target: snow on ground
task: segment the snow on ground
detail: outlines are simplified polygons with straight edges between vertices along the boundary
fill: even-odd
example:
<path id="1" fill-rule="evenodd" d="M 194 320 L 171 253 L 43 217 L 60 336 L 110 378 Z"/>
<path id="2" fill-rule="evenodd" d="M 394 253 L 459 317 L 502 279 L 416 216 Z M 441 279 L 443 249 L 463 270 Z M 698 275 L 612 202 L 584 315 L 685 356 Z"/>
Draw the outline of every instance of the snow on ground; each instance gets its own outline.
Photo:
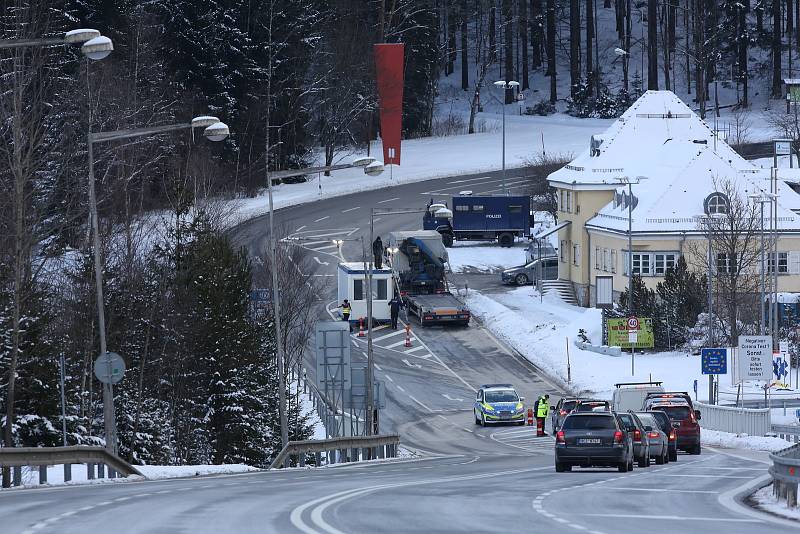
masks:
<path id="1" fill-rule="evenodd" d="M 773 496 L 773 486 L 770 484 L 755 492 L 750 498 L 756 503 L 757 508 L 789 519 L 800 520 L 800 508 L 789 508 L 785 500 L 779 500 Z"/>
<path id="2" fill-rule="evenodd" d="M 316 411 L 310 388 L 309 393 L 300 395 L 301 414 L 308 417 L 309 424 L 312 425 L 313 431 L 313 435 L 308 439 L 323 440 L 327 438 L 326 430 L 322 421 Z"/>
<path id="3" fill-rule="evenodd" d="M 789 441 L 776 437 L 750 436 L 746 434 L 739 435 L 731 433 L 702 428 L 701 435 L 702 444 L 706 446 L 728 448 L 744 449 L 773 452 L 782 450 L 792 445 Z"/>
<path id="4" fill-rule="evenodd" d="M 240 473 L 255 471 L 259 469 L 243 464 L 227 464 L 223 465 L 203 465 L 161 466 L 154 465 L 146 466 L 134 466 L 148 479 L 164 479 Z M 64 467 L 60 465 L 48 466 L 47 475 L 47 486 L 53 486 L 116 483 L 128 482 L 143 479 L 139 476 L 111 479 L 107 478 L 88 480 L 87 475 L 87 469 L 85 464 L 74 464 L 71 469 L 72 479 L 69 483 L 64 481 Z M 23 470 L 23 487 L 39 486 L 39 468 L 25 468 Z"/>
<path id="5" fill-rule="evenodd" d="M 382 175 L 375 177 L 366 176 L 361 168 L 334 171 L 330 177 L 318 176 L 307 182 L 296 184 L 282 184 L 273 189 L 275 208 L 282 208 L 331 197 L 454 175 L 500 170 L 502 137 L 500 129 L 482 133 L 403 140 L 401 166 L 388 166 Z M 506 126 L 506 165 L 510 168 L 523 166 L 539 154 L 568 155 L 578 153 L 588 146 L 590 136 L 606 129 L 613 121 L 601 119 L 580 119 L 560 114 L 547 117 L 525 116 L 508 116 Z M 230 200 L 230 206 L 237 212 L 232 221 L 233 224 L 268 212 L 268 198 L 263 191 L 257 198 Z M 345 163 L 359 156 L 366 155 L 366 150 L 339 156 L 334 163 Z M 382 146 L 380 140 L 372 143 L 370 153 L 382 160 Z M 488 120 L 497 120 L 500 116 L 486 113 Z M 512 169 L 509 176 L 514 176 Z"/>
<path id="6" fill-rule="evenodd" d="M 483 242 L 455 243 L 453 247 L 448 248 L 449 263 L 452 271 L 458 273 L 483 272 L 499 272 L 505 269 L 525 264 L 525 249 L 528 243 L 521 241 L 511 248 L 499 247 L 493 242 Z"/>

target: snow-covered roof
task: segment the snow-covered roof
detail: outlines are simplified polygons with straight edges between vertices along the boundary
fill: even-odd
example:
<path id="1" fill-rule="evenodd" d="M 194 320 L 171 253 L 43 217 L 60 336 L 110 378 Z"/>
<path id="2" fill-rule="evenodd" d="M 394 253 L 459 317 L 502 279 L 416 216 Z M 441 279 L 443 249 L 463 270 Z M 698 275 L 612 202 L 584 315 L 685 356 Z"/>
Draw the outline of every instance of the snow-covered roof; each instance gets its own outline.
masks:
<path id="1" fill-rule="evenodd" d="M 634 182 L 633 231 L 650 233 L 694 231 L 698 229 L 697 217 L 704 213 L 704 200 L 724 183 L 732 183 L 742 196 L 769 190 L 770 170 L 758 167 L 743 158 L 721 139 L 715 139 L 714 131 L 671 91 L 647 91 L 614 123 L 603 134 L 595 136 L 588 149 L 567 165 L 551 174 L 548 179 L 555 186 L 572 186 L 578 189 L 614 189 L 617 200 L 627 193 L 628 187 L 618 179 L 627 178 Z M 779 181 L 779 228 L 800 231 L 800 196 L 783 181 Z M 628 221 L 627 202 L 611 201 L 586 223 L 589 228 L 627 231 Z"/>

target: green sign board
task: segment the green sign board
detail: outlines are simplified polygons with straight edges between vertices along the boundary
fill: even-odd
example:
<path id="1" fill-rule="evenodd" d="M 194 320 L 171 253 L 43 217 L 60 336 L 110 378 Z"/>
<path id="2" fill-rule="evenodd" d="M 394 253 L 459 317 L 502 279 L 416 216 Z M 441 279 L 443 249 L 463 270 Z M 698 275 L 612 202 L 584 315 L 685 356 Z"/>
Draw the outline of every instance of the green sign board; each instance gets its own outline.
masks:
<path id="1" fill-rule="evenodd" d="M 788 87 L 789 101 L 796 103 L 800 102 L 800 86 L 796 85 L 789 85 Z"/>
<path id="2" fill-rule="evenodd" d="M 652 322 L 652 318 L 617 318 L 607 320 L 608 338 L 608 346 L 617 346 L 624 349 L 637 348 L 654 348 L 654 340 Z M 636 342 L 631 344 L 631 332 L 635 332 Z"/>

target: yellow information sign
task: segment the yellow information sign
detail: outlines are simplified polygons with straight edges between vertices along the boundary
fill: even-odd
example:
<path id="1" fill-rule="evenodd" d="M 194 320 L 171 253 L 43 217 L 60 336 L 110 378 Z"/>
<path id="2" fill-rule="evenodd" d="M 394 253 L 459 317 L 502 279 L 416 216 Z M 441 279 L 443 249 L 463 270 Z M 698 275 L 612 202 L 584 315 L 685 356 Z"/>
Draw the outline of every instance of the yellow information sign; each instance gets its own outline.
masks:
<path id="1" fill-rule="evenodd" d="M 652 318 L 616 318 L 607 320 L 608 336 L 608 346 L 617 346 L 624 349 L 637 348 L 654 348 L 654 339 L 652 322 Z"/>

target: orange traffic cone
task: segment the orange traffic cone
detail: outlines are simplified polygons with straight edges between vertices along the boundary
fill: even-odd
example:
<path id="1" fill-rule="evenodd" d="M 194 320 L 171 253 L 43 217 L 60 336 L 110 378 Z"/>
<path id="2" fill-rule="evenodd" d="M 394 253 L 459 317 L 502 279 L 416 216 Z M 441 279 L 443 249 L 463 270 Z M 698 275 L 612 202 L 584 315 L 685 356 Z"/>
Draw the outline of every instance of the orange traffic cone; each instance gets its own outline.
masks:
<path id="1" fill-rule="evenodd" d="M 529 426 L 533 426 L 533 410 L 532 408 L 528 408 L 527 413 L 527 425 Z"/>
<path id="2" fill-rule="evenodd" d="M 406 347 L 410 347 L 412 346 L 411 342 L 410 333 L 410 325 L 406 325 L 405 329 L 406 331 L 406 337 L 404 345 Z"/>
<path id="3" fill-rule="evenodd" d="M 363 327 L 363 318 L 360 318 L 359 321 L 359 331 L 357 335 L 357 337 L 365 337 L 365 333 Z"/>

